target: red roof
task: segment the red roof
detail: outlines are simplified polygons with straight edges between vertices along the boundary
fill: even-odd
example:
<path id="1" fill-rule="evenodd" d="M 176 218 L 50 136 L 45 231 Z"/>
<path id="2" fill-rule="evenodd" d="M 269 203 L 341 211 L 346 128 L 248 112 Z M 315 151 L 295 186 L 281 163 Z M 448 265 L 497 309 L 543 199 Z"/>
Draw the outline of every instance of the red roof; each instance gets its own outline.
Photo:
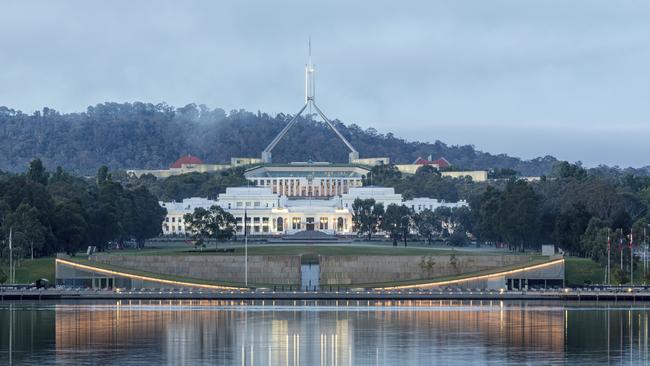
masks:
<path id="1" fill-rule="evenodd" d="M 188 155 L 180 158 L 173 163 L 170 167 L 171 168 L 181 168 L 183 164 L 203 164 L 203 161 L 197 157 L 192 155 Z"/>
<path id="2" fill-rule="evenodd" d="M 451 164 L 443 157 L 440 158 L 436 160 L 429 160 L 419 157 L 415 160 L 414 164 L 421 165 L 436 165 L 440 168 L 445 168 L 450 166 Z"/>

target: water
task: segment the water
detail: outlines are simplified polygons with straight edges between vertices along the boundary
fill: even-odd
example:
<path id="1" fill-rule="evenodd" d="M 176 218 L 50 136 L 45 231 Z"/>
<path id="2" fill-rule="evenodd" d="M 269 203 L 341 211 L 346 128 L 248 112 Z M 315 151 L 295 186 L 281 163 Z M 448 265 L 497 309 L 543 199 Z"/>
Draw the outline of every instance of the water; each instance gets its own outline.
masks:
<path id="1" fill-rule="evenodd" d="M 648 360 L 648 308 L 643 304 L 579 304 L 523 302 L 415 301 L 270 302 L 196 301 L 116 301 L 87 303 L 0 303 L 0 364 L 71 365 L 192 365 L 196 364 L 253 365 L 462 365 L 581 364 L 645 364 Z"/>

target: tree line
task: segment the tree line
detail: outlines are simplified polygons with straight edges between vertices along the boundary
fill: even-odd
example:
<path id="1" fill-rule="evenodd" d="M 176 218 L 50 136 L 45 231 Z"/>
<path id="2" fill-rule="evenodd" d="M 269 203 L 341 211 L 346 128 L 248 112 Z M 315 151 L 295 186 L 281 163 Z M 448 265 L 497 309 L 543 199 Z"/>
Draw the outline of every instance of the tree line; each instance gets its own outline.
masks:
<path id="1" fill-rule="evenodd" d="M 48 107 L 30 114 L 0 106 L 0 139 L 14 142 L 0 145 L 0 154 L 11 158 L 0 160 L 0 169 L 16 172 L 21 171 L 33 158 L 40 158 L 47 166 L 60 166 L 69 171 L 83 175 L 93 174 L 98 166 L 105 165 L 113 169 L 159 169 L 167 167 L 182 155 L 191 154 L 213 163 L 223 163 L 236 156 L 259 156 L 262 150 L 291 119 L 292 115 L 282 113 L 272 116 L 265 113 L 234 110 L 227 113 L 221 109 L 192 104 L 177 108 L 162 104 L 136 103 L 105 103 L 92 106 L 79 113 L 61 113 Z M 476 150 L 472 145 L 452 146 L 439 141 L 432 142 L 406 141 L 390 133 L 382 134 L 372 127 L 364 129 L 355 124 L 333 120 L 338 130 L 366 157 L 388 156 L 395 162 L 410 163 L 420 156 L 445 157 L 456 166 L 471 169 L 509 168 L 526 175 L 547 174 L 557 160 L 550 156 L 525 161 L 502 154 L 494 155 Z M 345 147 L 326 125 L 308 115 L 301 119 L 274 151 L 274 161 L 279 162 L 314 160 L 319 161 L 346 162 L 348 157 Z"/>
<path id="2" fill-rule="evenodd" d="M 146 239 L 157 236 L 161 231 L 161 224 L 167 211 L 159 206 L 157 198 L 144 187 L 126 189 L 119 183 L 114 180 L 106 167 L 101 167 L 95 177 L 83 178 L 72 175 L 59 167 L 53 172 L 47 171 L 41 161 L 37 159 L 31 162 L 26 173 L 17 174 L 7 173 L 0 173 L 0 232 L 2 236 L 0 243 L 0 255 L 4 261 L 9 259 L 9 234 L 11 234 L 14 259 L 19 259 L 48 256 L 58 252 L 64 252 L 72 255 L 88 246 L 96 246 L 99 251 L 104 250 L 111 242 L 118 247 L 126 241 L 132 240 L 141 247 Z"/>
<path id="3" fill-rule="evenodd" d="M 443 235 L 442 227 L 447 227 L 446 240 L 454 244 L 464 244 L 469 239 L 508 246 L 513 250 L 539 250 L 542 244 L 555 244 L 569 254 L 593 259 L 604 266 L 607 258 L 607 237 L 611 243 L 611 261 L 619 261 L 622 255 L 625 263 L 629 263 L 630 243 L 638 247 L 644 243 L 650 222 L 650 176 L 626 174 L 618 170 L 600 168 L 584 169 L 580 165 L 562 162 L 555 165 L 550 174 L 532 182 L 513 177 L 477 183 L 466 180 L 446 180 L 430 167 L 420 168 L 415 175 L 403 176 L 391 166 L 374 167 L 366 183 L 395 186 L 397 192 L 405 195 L 468 200 L 469 209 L 441 209 L 434 212 L 424 211 L 417 214 L 404 207 L 399 211 L 394 207 L 392 216 L 372 202 L 359 202 L 354 210 L 360 216 L 354 220 L 358 231 L 368 236 L 372 231 L 394 229 L 390 234 L 402 238 L 414 237 L 431 239 L 431 233 L 438 238 Z M 384 213 L 383 220 L 372 218 L 375 211 Z M 408 215 L 410 220 L 398 221 Z"/>

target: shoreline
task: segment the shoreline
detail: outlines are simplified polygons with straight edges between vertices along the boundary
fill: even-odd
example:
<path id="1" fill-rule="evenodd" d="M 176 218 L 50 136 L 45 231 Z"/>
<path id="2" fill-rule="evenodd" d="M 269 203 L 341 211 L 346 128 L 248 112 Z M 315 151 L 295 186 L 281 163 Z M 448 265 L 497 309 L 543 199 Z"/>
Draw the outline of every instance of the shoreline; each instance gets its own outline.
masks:
<path id="1" fill-rule="evenodd" d="M 650 290 L 636 291 L 625 288 L 620 289 L 624 291 L 588 291 L 572 289 L 567 289 L 548 291 L 489 291 L 485 290 L 471 291 L 442 291 L 438 290 L 426 291 L 378 291 L 370 290 L 348 291 L 240 291 L 226 291 L 174 290 L 166 289 L 139 291 L 126 290 L 122 291 L 57 290 L 18 290 L 0 291 L 0 303 L 7 301 L 80 300 L 533 300 L 564 301 L 619 301 L 646 302 L 650 301 Z"/>

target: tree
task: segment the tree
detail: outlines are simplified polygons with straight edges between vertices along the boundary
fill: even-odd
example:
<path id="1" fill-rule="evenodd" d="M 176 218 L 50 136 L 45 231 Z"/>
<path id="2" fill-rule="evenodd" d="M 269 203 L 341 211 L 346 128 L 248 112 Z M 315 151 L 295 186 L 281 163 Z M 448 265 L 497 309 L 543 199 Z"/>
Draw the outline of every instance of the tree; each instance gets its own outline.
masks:
<path id="1" fill-rule="evenodd" d="M 32 161 L 31 160 L 27 174 L 27 178 L 33 182 L 42 184 L 43 185 L 47 185 L 49 175 L 46 171 L 41 160 L 40 159 L 36 159 Z"/>
<path id="2" fill-rule="evenodd" d="M 374 199 L 362 199 L 358 198 L 353 202 L 352 209 L 352 220 L 359 235 L 367 234 L 367 240 L 371 242 L 372 236 L 379 228 L 384 215 L 384 208 L 382 203 L 376 203 Z"/>
<path id="3" fill-rule="evenodd" d="M 583 204 L 579 203 L 560 213 L 557 217 L 553 236 L 559 247 L 570 253 L 581 256 L 585 256 L 586 252 L 585 247 L 581 245 L 581 238 L 588 226 L 592 217 Z"/>
<path id="4" fill-rule="evenodd" d="M 15 211 L 7 215 L 4 227 L 8 233 L 8 229 L 12 230 L 15 239 L 13 244 L 17 248 L 19 248 L 23 255 L 29 253 L 33 261 L 35 251 L 39 254 L 44 246 L 46 229 L 39 220 L 40 215 L 37 209 L 26 203 L 21 203 Z"/>
<path id="5" fill-rule="evenodd" d="M 511 247 L 519 248 L 522 252 L 528 243 L 529 245 L 538 238 L 539 218 L 540 207 L 539 202 L 539 198 L 526 181 L 511 181 L 507 185 L 497 213 L 499 220 L 498 226 L 501 234 Z"/>
<path id="6" fill-rule="evenodd" d="M 218 249 L 218 242 L 228 240 L 233 237 L 235 233 L 236 221 L 234 217 L 229 213 L 223 210 L 220 206 L 215 205 L 207 210 L 198 206 L 193 213 L 184 215 L 184 221 L 189 225 L 189 229 L 195 241 L 195 246 L 205 246 L 205 238 L 211 238 L 215 239 L 215 249 Z"/>
<path id="7" fill-rule="evenodd" d="M 611 253 L 618 252 L 613 249 L 616 240 L 613 240 L 613 233 L 610 228 L 606 227 L 604 222 L 600 219 L 596 217 L 591 217 L 584 232 L 580 238 L 580 249 L 582 253 L 604 266 L 607 264 L 607 238 L 610 234 L 612 248 Z"/>
<path id="8" fill-rule="evenodd" d="M 431 245 L 433 239 L 433 235 L 440 232 L 442 230 L 442 226 L 440 221 L 436 214 L 430 209 L 425 209 L 418 213 L 413 216 L 414 224 L 418 232 L 422 237 L 426 239 L 428 244 Z"/>
<path id="9" fill-rule="evenodd" d="M 481 195 L 478 210 L 478 223 L 476 233 L 482 240 L 495 242 L 501 240 L 501 235 L 499 224 L 499 217 L 500 207 L 503 197 L 502 198 L 503 193 L 493 187 L 487 187 L 486 191 Z"/>
<path id="10" fill-rule="evenodd" d="M 144 245 L 145 240 L 157 236 L 161 233 L 161 224 L 166 216 L 167 210 L 159 205 L 158 201 L 145 187 L 140 187 L 131 192 L 131 196 L 135 212 L 134 217 L 131 234 L 141 249 Z"/>
<path id="11" fill-rule="evenodd" d="M 467 243 L 467 235 L 465 229 L 461 226 L 457 227 L 450 236 L 448 243 L 451 246 L 457 247 L 461 246 L 465 246 Z"/>
<path id="12" fill-rule="evenodd" d="M 389 233 L 393 241 L 393 245 L 397 246 L 397 241 L 401 236 L 406 247 L 407 243 L 407 237 L 411 227 L 411 214 L 410 209 L 403 205 L 390 204 L 387 208 L 384 217 L 384 219 L 381 226 L 384 231 Z"/>
<path id="13" fill-rule="evenodd" d="M 210 237 L 211 233 L 209 225 L 210 225 L 210 215 L 209 211 L 201 207 L 196 207 L 193 213 L 189 213 L 184 215 L 184 222 L 190 226 L 185 229 L 190 230 L 192 238 L 193 238 L 195 247 L 199 247 L 201 248 L 205 247 L 205 240 Z"/>
<path id="14" fill-rule="evenodd" d="M 62 248 L 68 255 L 73 255 L 82 248 L 86 240 L 87 230 L 87 224 L 83 216 L 82 208 L 79 205 L 72 202 L 66 202 L 56 206 L 52 219 L 53 223 L 53 230 L 56 236 L 61 243 Z"/>
<path id="15" fill-rule="evenodd" d="M 102 165 L 98 170 L 96 180 L 97 186 L 102 186 L 106 181 L 110 179 L 110 175 L 108 172 L 108 167 L 104 165 Z"/>

